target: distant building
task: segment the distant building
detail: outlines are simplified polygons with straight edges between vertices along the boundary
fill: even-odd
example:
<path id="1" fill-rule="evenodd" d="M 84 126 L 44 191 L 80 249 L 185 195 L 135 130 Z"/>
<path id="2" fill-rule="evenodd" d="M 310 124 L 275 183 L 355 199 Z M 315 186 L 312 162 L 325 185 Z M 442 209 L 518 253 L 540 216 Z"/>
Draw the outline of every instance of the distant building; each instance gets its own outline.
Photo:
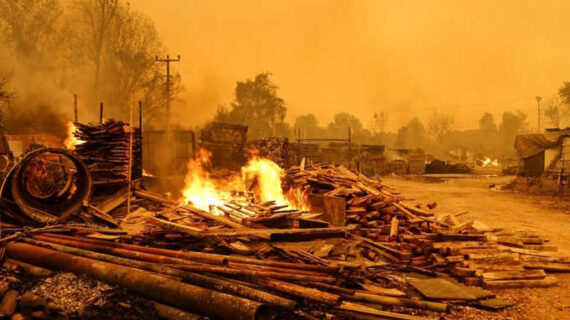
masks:
<path id="1" fill-rule="evenodd" d="M 528 176 L 539 176 L 546 172 L 548 174 L 566 176 L 570 175 L 570 127 L 562 130 L 558 129 L 548 130 L 543 133 L 530 133 L 517 135 L 515 141 L 515 147 L 524 162 L 522 174 Z"/>

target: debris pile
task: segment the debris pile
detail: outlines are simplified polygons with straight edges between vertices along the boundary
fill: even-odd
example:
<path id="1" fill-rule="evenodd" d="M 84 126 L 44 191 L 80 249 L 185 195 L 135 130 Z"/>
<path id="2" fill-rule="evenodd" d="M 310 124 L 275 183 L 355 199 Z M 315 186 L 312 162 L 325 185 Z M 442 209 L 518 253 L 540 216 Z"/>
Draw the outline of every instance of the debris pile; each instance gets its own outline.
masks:
<path id="1" fill-rule="evenodd" d="M 4 228 L 5 232 L 25 231 L 4 245 L 9 258 L 45 268 L 83 274 L 104 282 L 129 289 L 133 293 L 195 317 L 204 316 L 219 319 L 257 319 L 267 317 L 283 319 L 390 319 L 419 320 L 438 312 L 445 312 L 461 304 L 487 309 L 500 309 L 509 305 L 490 292 L 474 285 L 490 288 L 546 286 L 555 284 L 555 280 L 545 274 L 551 271 L 569 271 L 570 260 L 549 255 L 546 250 L 552 250 L 539 235 L 477 227 L 474 221 L 460 218 L 463 214 L 434 214 L 434 204 L 409 203 L 396 191 L 377 179 L 369 178 L 340 166 L 308 163 L 303 160 L 299 166 L 292 167 L 284 173 L 283 188 L 291 203 L 285 204 L 272 200 L 260 199 L 255 190 L 225 190 L 230 196 L 222 202 L 199 208 L 136 187 L 132 194 L 136 209 L 124 215 L 124 205 L 130 193 L 121 190 L 84 207 L 106 226 L 74 223 L 37 229 Z"/>

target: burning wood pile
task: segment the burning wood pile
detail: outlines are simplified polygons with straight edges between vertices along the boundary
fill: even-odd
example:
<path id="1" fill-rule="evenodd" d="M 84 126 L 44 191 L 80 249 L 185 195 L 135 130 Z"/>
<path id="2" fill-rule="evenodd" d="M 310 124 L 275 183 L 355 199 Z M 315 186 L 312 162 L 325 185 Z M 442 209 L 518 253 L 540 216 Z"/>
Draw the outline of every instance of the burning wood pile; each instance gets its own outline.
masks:
<path id="1" fill-rule="evenodd" d="M 204 316 L 219 319 L 392 319 L 419 320 L 466 305 L 494 310 L 509 306 L 491 292 L 474 285 L 492 288 L 548 286 L 556 283 L 545 271 L 570 271 L 570 260 L 545 254 L 545 240 L 536 235 L 478 228 L 474 221 L 459 218 L 459 214 L 435 215 L 434 205 L 409 204 L 397 191 L 376 180 L 339 166 L 303 163 L 284 171 L 267 159 L 252 159 L 234 181 L 226 181 L 223 188 L 211 180 L 198 162 L 192 161 L 181 201 L 140 189 L 135 190 L 132 201 L 139 206 L 135 211 L 123 215 L 127 192 L 118 192 L 91 205 L 89 209 L 113 217 L 118 227 L 106 228 L 82 224 L 72 224 L 27 230 L 15 226 L 5 231 L 20 232 L 6 246 L 6 253 L 11 259 L 50 269 L 88 275 L 96 279 L 126 288 L 145 298 L 183 310 L 179 314 L 197 318 Z"/>
<path id="2" fill-rule="evenodd" d="M 131 130 L 134 130 L 132 147 L 133 157 L 132 169 L 133 179 L 139 178 L 142 174 L 141 159 L 141 137 L 139 128 L 134 128 L 123 122 L 110 119 L 102 123 L 90 124 L 74 123 L 76 129 L 73 134 L 77 142 L 74 147 L 75 151 L 79 156 L 88 166 L 93 178 L 95 185 L 108 184 L 123 184 L 128 182 L 130 140 Z"/>

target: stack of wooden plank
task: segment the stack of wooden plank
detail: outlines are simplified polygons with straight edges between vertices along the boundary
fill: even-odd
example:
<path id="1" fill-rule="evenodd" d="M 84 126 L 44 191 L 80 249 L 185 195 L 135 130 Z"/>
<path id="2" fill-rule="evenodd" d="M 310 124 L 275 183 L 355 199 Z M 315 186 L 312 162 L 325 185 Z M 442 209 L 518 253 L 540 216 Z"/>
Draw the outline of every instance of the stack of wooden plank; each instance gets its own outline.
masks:
<path id="1" fill-rule="evenodd" d="M 404 201 L 398 192 L 386 186 L 380 181 L 349 170 L 344 167 L 327 164 L 307 164 L 303 162 L 299 165 L 288 170 L 286 183 L 290 188 L 299 187 L 308 195 L 314 194 L 344 198 L 346 205 L 346 225 L 357 224 L 359 227 L 351 233 L 363 241 L 363 255 L 373 261 L 381 259 L 396 263 L 419 267 L 429 267 L 432 271 L 449 273 L 468 285 L 484 285 L 488 287 L 518 287 L 551 286 L 555 284 L 555 280 L 546 276 L 543 270 L 567 270 L 568 265 L 563 264 L 566 260 L 549 259 L 535 251 L 555 251 L 555 247 L 546 245 L 546 240 L 535 234 L 524 232 L 510 233 L 503 231 L 496 233 L 489 240 L 489 232 L 497 232 L 501 229 L 478 229 L 474 227 L 474 221 L 469 219 L 461 220 L 460 216 L 466 213 L 439 215 L 437 218 L 432 210 L 436 205 L 409 204 Z"/>
<path id="2" fill-rule="evenodd" d="M 75 138 L 83 142 L 77 145 L 75 151 L 88 166 L 91 172 L 95 185 L 110 184 L 117 184 L 126 183 L 128 179 L 129 155 L 129 143 L 131 130 L 134 130 L 133 134 L 132 159 L 132 169 L 133 179 L 139 178 L 142 174 L 141 159 L 141 138 L 139 128 L 134 128 L 123 122 L 110 119 L 102 123 L 87 124 L 75 123 L 77 129 L 74 133 Z"/>

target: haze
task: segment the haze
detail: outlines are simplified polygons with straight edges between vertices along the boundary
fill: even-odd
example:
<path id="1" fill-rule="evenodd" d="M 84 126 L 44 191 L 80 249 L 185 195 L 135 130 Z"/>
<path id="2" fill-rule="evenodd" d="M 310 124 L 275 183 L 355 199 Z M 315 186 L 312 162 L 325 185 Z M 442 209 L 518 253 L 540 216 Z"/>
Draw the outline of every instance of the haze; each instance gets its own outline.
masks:
<path id="1" fill-rule="evenodd" d="M 374 111 L 388 111 L 389 129 L 394 130 L 415 115 L 425 117 L 434 109 L 454 114 L 456 129 L 474 128 L 483 111 L 492 111 L 498 119 L 503 111 L 520 109 L 528 114 L 531 128 L 536 125 L 536 95 L 551 96 L 564 80 L 568 80 L 570 47 L 565 38 L 570 22 L 570 2 L 563 1 L 269 1 L 133 0 L 130 5 L 152 17 L 170 55 L 182 54 L 182 61 L 173 67 L 181 73 L 185 90 L 181 97 L 187 107 L 180 107 L 190 125 L 199 125 L 212 117 L 218 105 L 231 103 L 235 81 L 253 77 L 259 72 L 270 71 L 288 107 L 287 120 L 292 121 L 296 116 L 313 111 L 325 125 L 336 112 L 348 111 L 358 116 L 365 125 Z"/>

